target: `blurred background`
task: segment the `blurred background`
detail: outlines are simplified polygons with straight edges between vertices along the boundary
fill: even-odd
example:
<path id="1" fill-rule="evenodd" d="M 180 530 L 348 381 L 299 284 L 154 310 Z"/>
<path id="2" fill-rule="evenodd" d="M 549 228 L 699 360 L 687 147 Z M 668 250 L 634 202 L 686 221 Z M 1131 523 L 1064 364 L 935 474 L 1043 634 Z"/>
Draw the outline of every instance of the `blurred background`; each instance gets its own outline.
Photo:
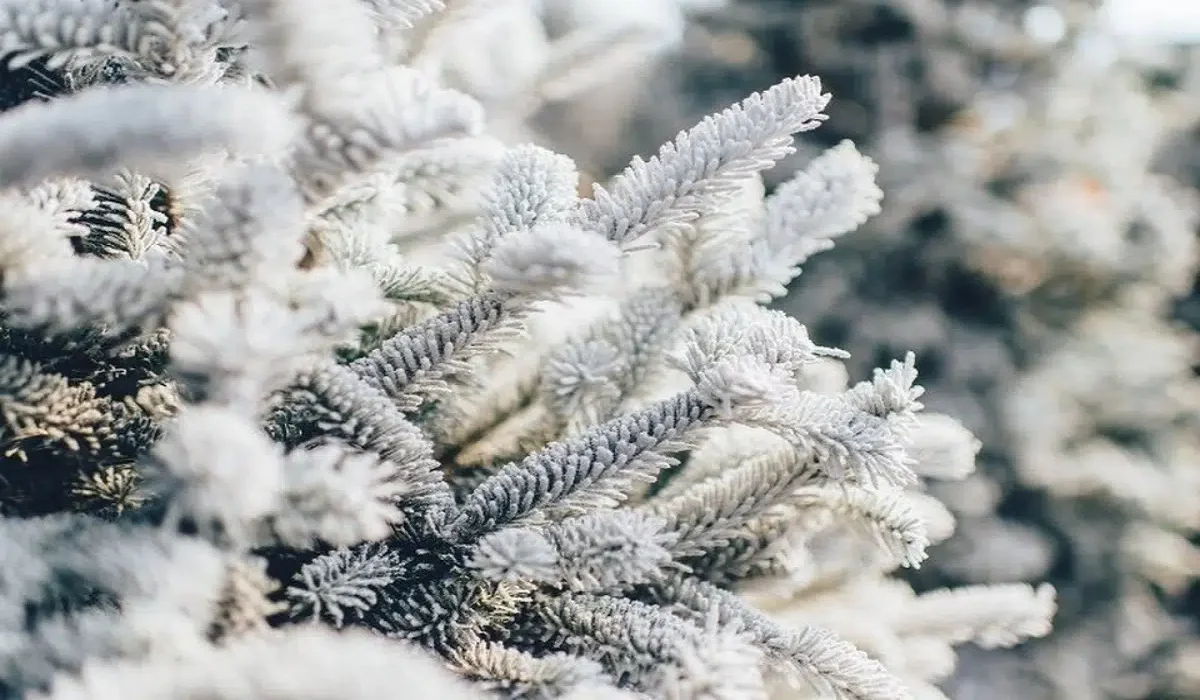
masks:
<path id="1" fill-rule="evenodd" d="M 1108 0 L 1105 10 L 1112 25 L 1119 33 L 1129 36 L 1139 36 L 1154 42 L 1183 43 L 1200 41 L 1200 3 L 1186 0 Z"/>
<path id="2" fill-rule="evenodd" d="M 1200 0 L 763 0 L 614 2 L 547 4 L 547 26 L 600 21 L 579 6 L 607 7 L 606 21 L 656 29 L 663 42 L 636 72 L 548 106 L 538 114 L 538 132 L 601 179 L 712 112 L 793 74 L 817 74 L 833 94 L 829 121 L 801 146 L 796 164 L 847 137 L 880 163 L 884 213 L 809 263 L 779 307 L 806 322 L 816 342 L 848 349 L 855 379 L 909 349 L 916 349 L 928 406 L 962 419 L 983 441 L 979 471 L 966 482 L 940 486 L 937 493 L 960 517 L 959 529 L 911 579 L 920 588 L 991 582 L 1050 581 L 1059 589 L 1060 607 L 1053 636 L 1006 652 L 966 651 L 944 689 L 956 700 L 1075 700 L 1200 698 L 1200 339 L 1197 190 L 1200 185 Z M 767 176 L 768 189 L 794 170 L 786 164 Z"/>

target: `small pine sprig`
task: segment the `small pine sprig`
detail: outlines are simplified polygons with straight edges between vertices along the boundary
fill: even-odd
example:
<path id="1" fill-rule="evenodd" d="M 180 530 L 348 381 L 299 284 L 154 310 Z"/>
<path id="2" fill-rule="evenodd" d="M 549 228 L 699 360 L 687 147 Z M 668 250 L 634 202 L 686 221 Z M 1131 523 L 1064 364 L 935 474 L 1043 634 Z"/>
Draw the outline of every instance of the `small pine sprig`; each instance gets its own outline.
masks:
<path id="1" fill-rule="evenodd" d="M 584 226 L 624 245 L 654 230 L 686 224 L 705 212 L 720 206 L 744 178 L 768 167 L 793 151 L 791 144 L 793 134 L 816 128 L 826 118 L 822 111 L 831 97 L 821 92 L 820 80 L 812 77 L 792 78 L 708 118 L 662 147 L 657 155 L 646 161 L 636 157 L 629 167 L 606 186 L 595 186 L 592 198 L 581 203 L 578 221 Z"/>

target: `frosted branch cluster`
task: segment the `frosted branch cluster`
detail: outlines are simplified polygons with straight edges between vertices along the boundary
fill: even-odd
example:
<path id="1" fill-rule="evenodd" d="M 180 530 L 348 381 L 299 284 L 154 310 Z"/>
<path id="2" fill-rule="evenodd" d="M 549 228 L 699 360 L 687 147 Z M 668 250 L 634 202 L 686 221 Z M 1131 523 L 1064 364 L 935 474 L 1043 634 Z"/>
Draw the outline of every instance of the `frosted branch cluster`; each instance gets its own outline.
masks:
<path id="1" fill-rule="evenodd" d="M 0 114 L 0 251 L 0 369 L 0 439 L 5 487 L 0 532 L 0 695 L 46 698 L 287 698 L 455 697 L 764 699 L 781 679 L 835 699 L 894 700 L 931 694 L 954 644 L 1010 645 L 1048 631 L 1053 589 L 983 588 L 918 595 L 886 574 L 924 561 L 928 544 L 952 528 L 950 516 L 920 491 L 926 480 L 970 473 L 977 444 L 951 417 L 925 414 L 911 353 L 850 387 L 828 379 L 845 353 L 814 344 L 800 321 L 760 306 L 799 273 L 799 265 L 880 210 L 874 163 L 847 142 L 829 150 L 764 199 L 759 174 L 792 152 L 792 136 L 820 126 L 829 97 L 815 76 L 790 78 L 709 117 L 583 197 L 572 160 L 543 148 L 489 139 L 482 100 L 449 82 L 437 48 L 487 15 L 489 3 L 383 0 L 45 0 L 0 3 L 0 43 L 20 60 L 63 71 L 70 89 Z M 806 599 L 842 595 L 821 609 L 851 615 L 855 605 L 888 606 L 865 646 L 834 632 L 821 620 L 776 619 L 746 596 L 764 584 Z"/>

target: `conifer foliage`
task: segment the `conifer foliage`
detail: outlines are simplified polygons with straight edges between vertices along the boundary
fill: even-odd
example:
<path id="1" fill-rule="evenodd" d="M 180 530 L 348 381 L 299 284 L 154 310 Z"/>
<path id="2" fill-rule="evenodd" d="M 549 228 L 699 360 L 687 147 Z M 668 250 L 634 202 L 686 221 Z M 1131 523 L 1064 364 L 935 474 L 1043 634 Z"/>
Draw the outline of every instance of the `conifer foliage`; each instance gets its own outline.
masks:
<path id="1" fill-rule="evenodd" d="M 947 512 L 920 490 L 925 480 L 970 472 L 977 444 L 952 418 L 924 414 L 911 353 L 846 389 L 838 350 L 815 345 L 800 322 L 759 305 L 781 293 L 807 259 L 880 211 L 874 164 L 847 141 L 832 147 L 765 199 L 758 174 L 791 153 L 794 134 L 820 127 L 829 98 L 816 77 L 793 77 L 707 118 L 582 198 L 572 160 L 534 145 L 503 145 L 485 135 L 483 109 L 473 96 L 439 85 L 425 52 L 453 22 L 477 21 L 487 3 L 404 0 L 5 0 L 0 3 L 0 42 L 13 68 L 37 62 L 62 87 L 0 115 L 0 419 L 4 515 L 0 522 L 0 693 L 7 697 L 237 698 L 532 697 L 765 698 L 779 678 L 803 681 L 814 695 L 862 700 L 930 695 L 954 643 L 1004 646 L 1048 632 L 1054 591 L 1014 585 L 917 596 L 884 574 L 923 561 L 926 546 L 953 528 Z M 742 595 L 753 582 L 786 586 L 829 615 L 890 604 L 859 648 L 819 624 L 776 619 Z"/>

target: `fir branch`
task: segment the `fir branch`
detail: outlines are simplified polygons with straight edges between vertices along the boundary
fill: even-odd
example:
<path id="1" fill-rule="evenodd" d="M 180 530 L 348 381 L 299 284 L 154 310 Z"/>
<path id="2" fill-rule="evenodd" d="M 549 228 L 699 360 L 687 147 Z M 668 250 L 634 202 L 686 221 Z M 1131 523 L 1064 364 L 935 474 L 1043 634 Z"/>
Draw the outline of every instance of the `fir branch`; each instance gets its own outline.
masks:
<path id="1" fill-rule="evenodd" d="M 819 472 L 793 452 L 764 454 L 743 464 L 733 465 L 726 471 L 687 488 L 668 498 L 653 499 L 637 509 L 665 519 L 665 530 L 677 538 L 670 548 L 673 553 L 691 566 L 691 559 L 728 546 L 730 541 L 752 537 L 750 526 L 757 518 L 790 501 L 798 487 L 816 477 Z"/>
<path id="2" fill-rule="evenodd" d="M 525 580 L 566 586 L 569 590 L 599 592 L 657 579 L 662 569 L 671 563 L 670 550 L 676 535 L 664 530 L 665 521 L 636 511 L 622 509 L 596 513 L 560 521 L 542 528 L 508 528 L 488 535 L 476 544 L 471 565 L 492 580 Z"/>
<path id="3" fill-rule="evenodd" d="M 601 292 L 617 278 L 620 267 L 620 250 L 604 239 L 564 224 L 542 223 L 530 229 L 512 233 L 497 243 L 481 269 L 494 291 L 516 298 L 543 300 L 557 300 L 567 296 Z"/>
<path id="4" fill-rule="evenodd" d="M 119 661 L 103 665 L 89 665 L 81 674 L 57 678 L 48 693 L 38 696 L 42 700 L 81 700 L 114 694 L 126 698 L 206 697 L 215 700 L 237 700 L 264 692 L 248 689 L 265 689 L 296 700 L 321 700 L 346 696 L 349 688 L 357 700 L 383 700 L 395 696 L 395 669 L 404 669 L 405 689 L 415 696 L 452 700 L 483 700 L 484 696 L 418 648 L 364 633 L 337 633 L 317 628 L 291 628 L 284 632 L 235 640 L 225 645 L 193 650 L 187 657 L 169 655 Z"/>
<path id="5" fill-rule="evenodd" d="M 39 443 L 60 443 L 69 451 L 99 451 L 102 445 L 113 434 L 115 417 L 106 400 L 96 396 L 94 385 L 87 383 L 73 383 L 63 376 L 43 371 L 37 364 L 25 359 L 9 355 L 0 355 L 0 417 L 3 421 L 3 429 L 0 433 L 0 445 L 5 455 L 17 455 Z"/>
<path id="6" fill-rule="evenodd" d="M 490 186 L 485 192 L 475 228 L 452 241 L 451 252 L 458 269 L 451 273 L 461 289 L 476 292 L 488 282 L 482 268 L 492 257 L 498 244 L 508 235 L 530 230 L 538 224 L 565 223 L 574 210 L 577 200 L 578 173 L 570 159 L 542 148 L 530 145 L 510 149 L 499 163 Z"/>
<path id="7" fill-rule="evenodd" d="M 121 56 L 134 60 L 145 54 L 152 45 L 168 41 L 167 27 L 148 21 L 126 5 L 105 0 L 87 0 L 72 2 L 57 0 L 6 0 L 0 7 L 0 53 L 9 56 L 10 67 L 20 67 L 42 57 L 49 57 L 45 67 L 51 70 L 58 68 L 69 60 L 94 56 Z"/>
<path id="8" fill-rule="evenodd" d="M 485 689 L 499 692 L 511 697 L 551 699 L 565 697 L 577 689 L 590 689 L 608 686 L 606 676 L 598 663 L 572 655 L 561 653 L 538 656 L 494 642 L 475 640 L 464 644 L 463 648 L 454 650 L 451 656 L 451 664 L 468 678 L 477 681 Z"/>
<path id="9" fill-rule="evenodd" d="M 566 426 L 568 433 L 577 433 L 585 426 L 611 419 L 621 402 L 645 380 L 654 362 L 664 356 L 669 341 L 679 326 L 682 309 L 669 293 L 660 288 L 648 288 L 634 293 L 622 303 L 614 317 L 602 321 L 578 340 L 568 342 L 550 353 L 542 367 L 540 393 L 542 400 Z"/>
<path id="10" fill-rule="evenodd" d="M 494 293 L 487 293 L 460 302 L 452 309 L 402 331 L 365 356 L 354 361 L 349 367 L 368 385 L 396 400 L 406 395 L 409 385 L 419 379 L 438 377 L 454 367 L 450 363 L 488 331 L 496 328 L 504 321 L 508 303 L 505 296 Z M 409 411 L 417 406 L 410 403 L 402 403 Z"/>
<path id="11" fill-rule="evenodd" d="M 60 176 L 102 179 L 124 168 L 169 181 L 181 176 L 189 159 L 222 151 L 245 156 L 277 156 L 286 151 L 299 127 L 283 99 L 264 91 L 244 88 L 158 84 L 132 84 L 112 87 L 97 87 L 46 103 L 29 103 L 0 116 L 0 149 L 6 156 L 0 164 L 0 188 L 35 185 L 44 179 Z"/>
<path id="12" fill-rule="evenodd" d="M 1008 648 L 1030 637 L 1041 637 L 1047 635 L 1056 609 L 1054 586 L 1042 584 L 1035 589 L 1027 584 L 995 584 L 936 590 L 921 595 L 905 609 L 897 628 L 902 634 L 939 638 L 953 645 L 971 641 L 985 648 Z"/>
<path id="13" fill-rule="evenodd" d="M 809 76 L 786 80 L 731 107 L 677 136 L 648 161 L 637 158 L 606 187 L 596 186 L 592 199 L 580 202 L 579 223 L 623 245 L 653 230 L 686 225 L 704 212 L 718 208 L 736 189 L 742 178 L 768 167 L 791 152 L 792 134 L 816 128 L 826 117 L 821 113 L 830 97 L 821 93 L 820 81 Z"/>
<path id="14" fill-rule="evenodd" d="M 898 562 L 905 566 L 916 568 L 927 558 L 926 548 L 929 542 L 924 522 L 909 505 L 903 491 L 882 489 L 874 490 L 848 485 L 806 485 L 793 494 L 796 507 L 825 509 L 840 516 L 839 522 L 845 522 L 855 529 L 866 532 L 876 543 Z"/>
<path id="15" fill-rule="evenodd" d="M 307 106 L 308 122 L 293 154 L 294 172 L 306 197 L 312 202 L 320 202 L 332 195 L 353 176 L 370 173 L 387 160 L 427 146 L 440 139 L 477 135 L 482 126 L 483 112 L 478 103 L 467 95 L 435 86 L 419 73 L 403 66 L 396 66 L 363 76 L 342 88 L 346 94 L 336 93 L 322 104 Z M 373 95 L 374 99 L 364 103 L 353 98 L 360 91 Z"/>
<path id="16" fill-rule="evenodd" d="M 302 431 L 300 436 L 280 435 L 285 439 L 295 440 L 313 430 L 330 437 L 337 437 L 362 450 L 377 455 L 378 459 L 397 468 L 396 482 L 404 485 L 404 501 L 407 506 L 421 510 L 445 508 L 452 502 L 452 497 L 433 457 L 433 447 L 419 429 L 407 420 L 387 398 L 363 382 L 346 366 L 329 363 L 302 373 L 286 396 L 283 406 L 275 414 L 275 434 L 286 428 Z"/>
<path id="17" fill-rule="evenodd" d="M 255 526 L 276 512 L 284 485 L 282 450 L 245 415 L 216 406 L 198 405 L 187 408 L 172 425 L 146 461 L 146 490 L 165 502 L 165 522 L 168 530 L 188 526 L 214 542 L 248 544 L 256 538 Z"/>
<path id="18" fill-rule="evenodd" d="M 677 578 L 673 582 L 651 589 L 659 602 L 690 611 L 695 619 L 707 619 L 715 615 L 721 624 L 732 626 L 765 647 L 770 657 L 784 662 L 789 670 L 840 700 L 901 700 L 911 697 L 901 682 L 876 661 L 830 632 L 812 627 L 794 630 L 781 626 L 734 595 L 711 584 L 687 578 Z"/>
<path id="19" fill-rule="evenodd" d="M 405 473 L 400 467 L 333 441 L 325 442 L 288 453 L 284 464 L 282 502 L 266 526 L 279 541 L 290 547 L 304 549 L 321 542 L 336 547 L 386 539 L 393 533 L 393 527 L 403 522 L 407 516 L 401 505 L 406 505 L 420 486 L 404 482 Z"/>
<path id="20" fill-rule="evenodd" d="M 306 231 L 303 203 L 292 182 L 282 171 L 261 164 L 238 169 L 225 176 L 217 186 L 210 203 L 188 228 L 186 245 L 182 255 L 189 288 L 195 290 L 240 289 L 252 284 L 271 284 L 271 276 L 296 264 L 303 253 L 302 240 Z"/>
<path id="21" fill-rule="evenodd" d="M 956 419 L 944 414 L 924 413 L 918 416 L 910 432 L 910 444 L 908 450 L 914 461 L 914 467 L 922 477 L 935 479 L 956 480 L 965 478 L 975 471 L 976 458 L 982 446 L 981 442 Z"/>
<path id="22" fill-rule="evenodd" d="M 385 606 L 391 602 L 389 586 L 403 574 L 403 557 L 397 552 L 379 545 L 370 545 L 352 549 L 342 548 L 320 556 L 303 566 L 294 583 L 286 589 L 290 615 L 295 619 L 327 620 L 336 628 L 366 620 L 375 606 Z"/>
<path id="23" fill-rule="evenodd" d="M 612 675 L 633 686 L 664 697 L 690 697 L 702 688 L 716 697 L 765 698 L 756 652 L 737 637 L 714 630 L 710 631 L 671 614 L 660 608 L 624 598 L 590 594 L 564 593 L 554 597 L 541 597 L 535 602 L 535 614 L 546 622 L 547 641 L 601 662 Z"/>
<path id="24" fill-rule="evenodd" d="M 13 327 L 65 335 L 77 329 L 97 329 L 100 334 L 117 340 L 130 338 L 162 324 L 180 288 L 182 278 L 179 270 L 160 262 L 146 264 L 129 260 L 104 260 L 92 258 L 61 259 L 52 264 L 32 269 L 29 274 L 8 280 L 3 293 L 3 303 L 7 313 L 6 322 Z"/>
<path id="25" fill-rule="evenodd" d="M 157 208 L 165 191 L 163 185 L 144 176 L 133 173 L 120 173 L 111 187 L 99 191 L 87 186 L 88 201 L 79 203 L 74 214 L 85 216 L 86 224 L 75 224 L 84 230 L 80 234 L 81 246 L 86 252 L 108 258 L 122 257 L 134 260 L 144 259 L 170 232 L 170 216 Z"/>
<path id="26" fill-rule="evenodd" d="M 601 426 L 570 440 L 556 442 L 516 463 L 506 465 L 471 492 L 449 522 L 450 531 L 465 539 L 531 515 L 536 509 L 558 504 L 602 485 L 609 486 L 592 497 L 604 500 L 621 497 L 621 484 L 640 475 L 645 479 L 667 465 L 660 459 L 646 459 L 664 447 L 682 448 L 677 439 L 718 412 L 696 392 L 687 392 Z M 614 488 L 606 483 L 615 478 L 619 480 Z"/>
<path id="27" fill-rule="evenodd" d="M 884 484 L 898 486 L 911 485 L 915 479 L 901 434 L 886 419 L 867 413 L 844 399 L 801 391 L 793 399 L 757 410 L 747 409 L 754 415 L 746 417 L 748 423 L 778 435 L 816 464 L 829 478 L 873 485 Z"/>
<path id="28" fill-rule="evenodd" d="M 506 234 L 530 228 L 537 224 L 568 221 L 578 201 L 577 192 L 579 176 L 573 161 L 567 157 L 533 145 L 512 148 L 502 161 L 496 173 L 494 182 L 484 200 L 480 220 L 486 239 L 494 242 Z"/>
<path id="29" fill-rule="evenodd" d="M 777 188 L 765 201 L 766 217 L 762 238 L 768 250 L 782 262 L 791 266 L 802 265 L 810 256 L 833 247 L 835 239 L 855 229 L 880 212 L 883 193 L 874 182 L 879 168 L 871 159 L 859 153 L 851 141 L 843 141 L 816 158 L 802 171 Z"/>

